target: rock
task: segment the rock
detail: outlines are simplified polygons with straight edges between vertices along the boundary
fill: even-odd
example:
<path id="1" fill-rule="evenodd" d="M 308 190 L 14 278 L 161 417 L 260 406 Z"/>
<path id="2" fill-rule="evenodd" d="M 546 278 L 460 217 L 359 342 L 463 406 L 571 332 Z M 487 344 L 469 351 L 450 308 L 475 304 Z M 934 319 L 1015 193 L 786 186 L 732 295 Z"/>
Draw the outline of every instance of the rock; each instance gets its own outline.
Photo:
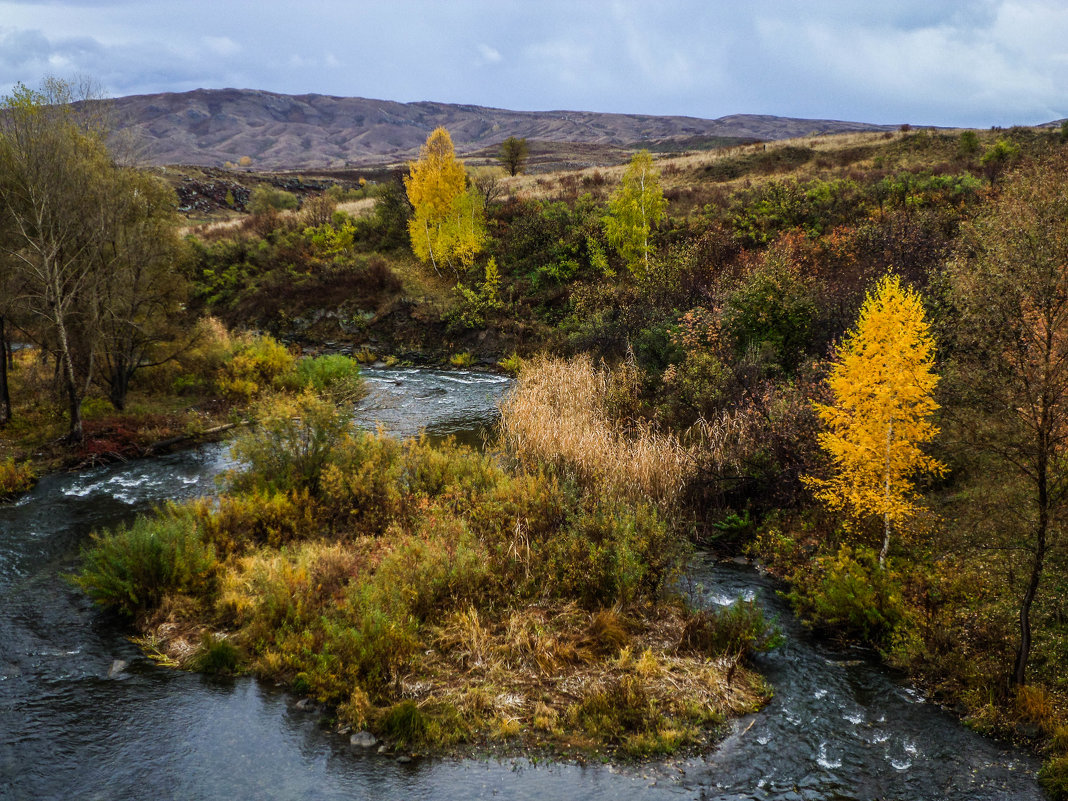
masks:
<path id="1" fill-rule="evenodd" d="M 306 712 L 315 712 L 319 711 L 318 705 L 310 698 L 304 698 L 297 702 L 295 706 L 298 710 Z"/>
<path id="2" fill-rule="evenodd" d="M 368 731 L 360 731 L 351 735 L 350 740 L 350 745 L 354 747 L 365 748 L 370 748 L 375 746 L 378 742 L 377 738 Z"/>
<path id="3" fill-rule="evenodd" d="M 388 746 L 389 745 L 383 744 L 378 747 L 377 753 L 382 754 L 383 754 L 389 751 Z"/>
<path id="4" fill-rule="evenodd" d="M 120 659 L 115 659 L 112 664 L 108 672 L 108 678 L 115 678 L 125 671 L 125 670 L 128 665 L 127 661 Z"/>
<path id="5" fill-rule="evenodd" d="M 396 758 L 396 762 L 400 764 L 407 764 L 412 761 L 412 757 L 408 755 L 404 755 L 402 754 Z"/>

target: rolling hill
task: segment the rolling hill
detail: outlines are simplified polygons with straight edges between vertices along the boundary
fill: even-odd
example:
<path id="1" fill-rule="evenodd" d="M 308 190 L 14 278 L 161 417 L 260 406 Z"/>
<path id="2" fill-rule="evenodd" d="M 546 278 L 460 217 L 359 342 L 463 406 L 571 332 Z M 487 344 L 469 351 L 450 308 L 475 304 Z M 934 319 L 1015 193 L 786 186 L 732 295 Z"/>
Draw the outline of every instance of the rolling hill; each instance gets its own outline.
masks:
<path id="1" fill-rule="evenodd" d="M 402 103 L 373 99 L 336 97 L 313 94 L 293 96 L 255 90 L 196 90 L 188 92 L 130 96 L 111 100 L 114 128 L 132 135 L 140 160 L 149 164 L 185 164 L 213 166 L 249 156 L 257 169 L 289 169 L 377 165 L 406 160 L 416 155 L 429 132 L 438 126 L 447 126 L 461 155 L 485 151 L 509 136 L 524 137 L 533 142 L 585 145 L 592 165 L 600 148 L 613 151 L 639 144 L 677 144 L 680 150 L 711 140 L 776 140 L 816 133 L 887 130 L 897 127 L 863 123 L 739 114 L 716 119 L 571 111 L 521 111 L 431 102 Z"/>

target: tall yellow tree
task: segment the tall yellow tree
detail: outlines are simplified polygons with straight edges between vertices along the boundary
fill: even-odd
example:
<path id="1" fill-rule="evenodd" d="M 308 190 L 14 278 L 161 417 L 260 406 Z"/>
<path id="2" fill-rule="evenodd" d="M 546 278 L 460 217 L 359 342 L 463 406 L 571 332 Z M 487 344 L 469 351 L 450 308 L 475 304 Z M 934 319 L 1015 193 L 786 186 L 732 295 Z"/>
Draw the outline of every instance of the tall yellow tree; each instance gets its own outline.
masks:
<path id="1" fill-rule="evenodd" d="M 914 479 L 922 472 L 941 474 L 945 466 L 922 451 L 921 446 L 931 441 L 939 431 L 930 418 L 938 406 L 932 395 L 939 378 L 933 370 L 934 345 L 919 297 L 911 288 L 903 287 L 897 276 L 888 275 L 867 296 L 855 329 L 848 334 L 826 380 L 835 400 L 830 405 L 816 404 L 816 410 L 827 430 L 820 434 L 820 444 L 833 463 L 832 478 L 805 477 L 819 499 L 832 509 L 841 509 L 858 518 L 873 516 L 882 517 L 884 534 L 879 564 L 883 564 L 889 548 L 892 527 L 915 513 Z"/>
<path id="2" fill-rule="evenodd" d="M 419 259 L 430 263 L 440 275 L 439 262 L 451 266 L 456 272 L 456 264 L 468 266 L 481 250 L 485 240 L 484 211 L 480 195 L 467 189 L 464 164 L 456 158 L 451 136 L 443 126 L 432 131 L 421 150 L 419 159 L 409 164 L 409 175 L 403 180 L 414 212 L 408 226 L 412 250 Z"/>

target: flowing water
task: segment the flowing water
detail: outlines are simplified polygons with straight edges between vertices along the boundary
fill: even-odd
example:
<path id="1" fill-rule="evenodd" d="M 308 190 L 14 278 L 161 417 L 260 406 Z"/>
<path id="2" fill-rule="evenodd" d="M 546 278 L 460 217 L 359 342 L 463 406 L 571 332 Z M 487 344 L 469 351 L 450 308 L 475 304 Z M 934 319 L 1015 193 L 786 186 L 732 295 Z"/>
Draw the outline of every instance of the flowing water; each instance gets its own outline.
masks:
<path id="1" fill-rule="evenodd" d="M 699 560 L 690 573 L 690 592 L 697 603 L 725 603 L 738 596 L 759 598 L 779 620 L 788 637 L 784 646 L 759 660 L 776 696 L 765 711 L 732 724 L 732 732 L 714 753 L 686 762 L 626 768 L 486 760 L 427 759 L 403 764 L 386 755 L 353 750 L 345 739 L 323 728 L 316 716 L 297 709 L 291 696 L 249 678 L 221 681 L 154 666 L 126 638 L 128 632 L 98 611 L 61 577 L 76 568 L 79 548 L 90 530 L 125 520 L 164 500 L 214 492 L 214 477 L 229 465 L 225 446 L 215 445 L 169 456 L 43 479 L 31 494 L 0 508 L 0 799 L 182 799 L 610 799 L 616 801 L 647 799 L 1039 799 L 1033 758 L 974 735 L 864 658 L 825 648 L 805 637 L 766 579 L 750 568 Z M 431 436 L 456 435 L 477 442 L 508 382 L 500 377 L 458 372 L 368 370 L 372 391 L 358 409 L 358 420 L 408 434 L 425 427 Z"/>

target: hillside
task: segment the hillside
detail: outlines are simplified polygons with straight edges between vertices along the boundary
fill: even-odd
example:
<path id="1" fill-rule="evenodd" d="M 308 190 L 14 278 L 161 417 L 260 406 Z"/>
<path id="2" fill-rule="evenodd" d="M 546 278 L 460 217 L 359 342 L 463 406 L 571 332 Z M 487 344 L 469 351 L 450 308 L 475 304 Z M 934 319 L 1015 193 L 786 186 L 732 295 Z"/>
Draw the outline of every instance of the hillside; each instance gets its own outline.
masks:
<path id="1" fill-rule="evenodd" d="M 598 159 L 599 150 L 617 151 L 620 147 L 677 141 L 681 148 L 691 148 L 709 140 L 779 140 L 816 133 L 889 130 L 895 127 L 853 122 L 799 119 L 762 115 L 733 115 L 711 120 L 688 117 L 563 111 L 519 111 L 431 102 L 401 103 L 374 99 L 333 97 L 315 94 L 292 96 L 253 90 L 223 89 L 122 97 L 112 101 L 116 129 L 133 133 L 142 161 L 151 164 L 188 164 L 215 166 L 249 156 L 258 169 L 277 169 L 379 164 L 412 158 L 434 127 L 447 126 L 459 152 L 465 155 L 495 145 L 510 135 L 541 143 L 569 143 L 592 146 L 582 167 L 617 159 Z"/>

